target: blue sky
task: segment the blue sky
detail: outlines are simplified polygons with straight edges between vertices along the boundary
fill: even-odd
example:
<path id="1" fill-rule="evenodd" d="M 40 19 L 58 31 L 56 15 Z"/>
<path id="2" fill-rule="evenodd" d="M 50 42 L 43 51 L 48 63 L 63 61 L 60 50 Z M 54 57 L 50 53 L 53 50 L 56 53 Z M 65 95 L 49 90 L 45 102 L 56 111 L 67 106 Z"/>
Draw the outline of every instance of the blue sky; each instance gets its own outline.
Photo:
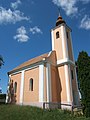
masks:
<path id="1" fill-rule="evenodd" d="M 85 50 L 90 56 L 90 0 L 39 0 L 0 0 L 0 55 L 2 55 L 4 59 L 5 63 L 0 70 L 0 86 L 2 89 L 3 93 L 6 93 L 7 86 L 8 80 L 7 72 L 11 70 L 22 63 L 34 57 L 38 56 L 51 50 L 51 37 L 50 32 L 51 28 L 55 27 L 55 23 L 58 16 L 58 6 L 60 9 L 60 13 L 63 18 L 66 22 L 68 26 L 72 29 L 72 38 L 74 53 L 75 60 L 76 60 L 80 51 Z"/>

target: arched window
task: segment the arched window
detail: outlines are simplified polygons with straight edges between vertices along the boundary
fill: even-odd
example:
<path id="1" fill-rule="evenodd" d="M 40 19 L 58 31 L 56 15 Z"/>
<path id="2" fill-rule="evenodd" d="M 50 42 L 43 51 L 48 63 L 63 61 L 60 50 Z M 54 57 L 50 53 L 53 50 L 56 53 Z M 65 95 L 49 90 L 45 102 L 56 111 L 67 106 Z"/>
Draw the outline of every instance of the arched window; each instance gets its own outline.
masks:
<path id="1" fill-rule="evenodd" d="M 32 91 L 33 91 L 33 79 L 31 78 L 29 82 L 29 90 Z"/>
<path id="2" fill-rule="evenodd" d="M 71 70 L 71 78 L 73 81 L 74 77 L 73 70 Z"/>
<path id="3" fill-rule="evenodd" d="M 60 38 L 59 37 L 59 32 L 60 31 L 56 32 L 56 39 Z"/>
<path id="4" fill-rule="evenodd" d="M 14 85 L 14 93 L 18 92 L 17 91 L 17 82 L 15 82 Z"/>
<path id="5" fill-rule="evenodd" d="M 69 38 L 69 34 L 70 33 L 66 32 L 67 36 L 67 40 Z"/>

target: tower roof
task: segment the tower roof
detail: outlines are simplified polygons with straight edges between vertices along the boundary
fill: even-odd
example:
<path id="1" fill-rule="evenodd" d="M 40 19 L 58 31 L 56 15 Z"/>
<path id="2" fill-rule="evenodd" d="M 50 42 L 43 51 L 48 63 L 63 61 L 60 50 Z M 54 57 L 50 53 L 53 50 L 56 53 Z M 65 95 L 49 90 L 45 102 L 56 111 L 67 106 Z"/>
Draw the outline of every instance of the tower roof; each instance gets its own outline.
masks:
<path id="1" fill-rule="evenodd" d="M 67 23 L 63 20 L 62 16 L 60 16 L 60 13 L 59 15 L 56 22 L 56 26 L 57 26 L 63 23 Z"/>

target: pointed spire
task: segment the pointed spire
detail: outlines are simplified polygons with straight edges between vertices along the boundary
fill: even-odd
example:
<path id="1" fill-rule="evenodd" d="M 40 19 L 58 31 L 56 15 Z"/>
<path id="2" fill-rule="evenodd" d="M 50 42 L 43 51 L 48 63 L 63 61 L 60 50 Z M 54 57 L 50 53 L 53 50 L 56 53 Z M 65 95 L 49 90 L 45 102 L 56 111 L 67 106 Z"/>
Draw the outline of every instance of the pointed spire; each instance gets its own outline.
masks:
<path id="1" fill-rule="evenodd" d="M 61 16 L 60 13 L 60 7 L 58 7 L 59 16 Z"/>

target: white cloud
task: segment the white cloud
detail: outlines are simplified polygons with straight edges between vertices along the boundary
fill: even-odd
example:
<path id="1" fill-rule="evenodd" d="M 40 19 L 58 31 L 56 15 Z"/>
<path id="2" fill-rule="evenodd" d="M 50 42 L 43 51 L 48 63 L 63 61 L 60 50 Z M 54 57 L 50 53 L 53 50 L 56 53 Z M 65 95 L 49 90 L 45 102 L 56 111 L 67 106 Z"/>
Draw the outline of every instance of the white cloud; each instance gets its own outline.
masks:
<path id="1" fill-rule="evenodd" d="M 76 7 L 77 3 L 81 3 L 86 4 L 90 2 L 90 0 L 52 0 L 53 3 L 59 7 L 61 7 L 65 12 L 67 16 L 76 14 L 78 11 L 78 7 L 77 5 Z"/>
<path id="2" fill-rule="evenodd" d="M 81 21 L 80 28 L 82 28 L 88 30 L 90 29 L 90 16 L 89 18 L 86 14 L 83 19 Z"/>
<path id="3" fill-rule="evenodd" d="M 75 6 L 77 1 L 78 0 L 52 0 L 53 3 L 59 7 L 60 7 L 65 11 L 68 16 L 74 14 L 78 12 L 78 8 Z"/>
<path id="4" fill-rule="evenodd" d="M 16 10 L 12 11 L 11 9 L 6 10 L 5 8 L 1 7 L 0 8 L 0 24 L 13 23 L 14 23 L 24 20 L 29 20 L 29 18 L 23 15 L 25 14 L 19 11 L 20 10 Z"/>
<path id="5" fill-rule="evenodd" d="M 19 0 L 15 1 L 17 2 L 11 3 L 11 6 L 14 10 L 18 8 L 18 7 L 21 3 L 21 1 Z"/>
<path id="6" fill-rule="evenodd" d="M 33 34 L 39 33 L 42 34 L 43 33 L 39 27 L 35 26 L 35 27 L 30 28 L 30 32 Z"/>
<path id="7" fill-rule="evenodd" d="M 21 26 L 21 27 L 17 29 L 17 33 L 14 37 L 14 39 L 18 41 L 19 42 L 27 42 L 29 39 L 29 35 L 28 37 L 27 32 L 24 26 Z"/>

